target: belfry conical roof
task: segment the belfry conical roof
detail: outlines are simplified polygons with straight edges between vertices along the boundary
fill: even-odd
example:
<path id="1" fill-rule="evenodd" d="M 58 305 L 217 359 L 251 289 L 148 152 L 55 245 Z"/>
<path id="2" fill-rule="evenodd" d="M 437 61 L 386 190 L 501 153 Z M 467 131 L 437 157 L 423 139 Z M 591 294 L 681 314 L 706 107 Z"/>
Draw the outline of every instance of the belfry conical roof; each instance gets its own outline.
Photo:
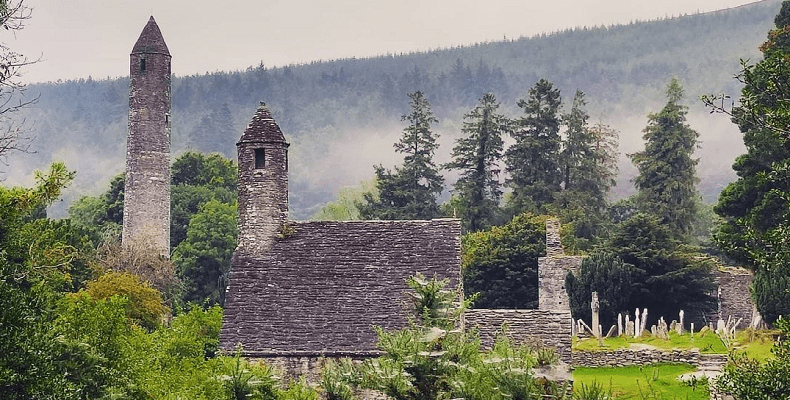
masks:
<path id="1" fill-rule="evenodd" d="M 132 53 L 137 54 L 141 53 L 148 54 L 162 54 L 170 56 L 169 51 L 158 26 L 152 15 L 142 31 L 138 39 L 133 48 Z"/>
<path id="2" fill-rule="evenodd" d="M 239 142 L 275 142 L 286 143 L 283 133 L 273 118 L 269 109 L 262 101 L 260 105 L 252 119 L 246 128 Z"/>

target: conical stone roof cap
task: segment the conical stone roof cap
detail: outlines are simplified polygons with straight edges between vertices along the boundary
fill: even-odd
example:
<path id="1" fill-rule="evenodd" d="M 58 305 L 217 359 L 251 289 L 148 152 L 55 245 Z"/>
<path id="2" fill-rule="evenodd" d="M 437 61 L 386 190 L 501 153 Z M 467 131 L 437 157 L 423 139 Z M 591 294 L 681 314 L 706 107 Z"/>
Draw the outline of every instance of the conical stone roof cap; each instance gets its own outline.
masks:
<path id="1" fill-rule="evenodd" d="M 169 51 L 158 26 L 152 15 L 142 31 L 132 50 L 132 54 L 162 54 L 170 56 Z"/>
<path id="2" fill-rule="evenodd" d="M 267 143 L 283 143 L 287 145 L 282 131 L 273 118 L 269 109 L 262 101 L 260 105 L 252 119 L 246 128 L 239 142 L 240 143 L 248 142 Z"/>

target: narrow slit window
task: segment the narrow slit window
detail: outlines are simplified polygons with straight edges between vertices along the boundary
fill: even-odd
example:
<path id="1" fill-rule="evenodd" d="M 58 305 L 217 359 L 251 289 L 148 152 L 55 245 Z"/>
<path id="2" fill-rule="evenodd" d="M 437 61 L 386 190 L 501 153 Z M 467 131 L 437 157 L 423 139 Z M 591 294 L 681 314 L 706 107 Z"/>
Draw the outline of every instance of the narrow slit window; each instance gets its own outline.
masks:
<path id="1" fill-rule="evenodd" d="M 140 62 L 140 70 L 141 72 L 145 72 L 146 70 L 146 59 L 144 58 L 142 58 Z"/>
<path id="2" fill-rule="evenodd" d="M 265 168 L 265 149 L 261 148 L 257 148 L 256 150 L 255 148 L 255 168 L 257 169 L 261 169 Z"/>

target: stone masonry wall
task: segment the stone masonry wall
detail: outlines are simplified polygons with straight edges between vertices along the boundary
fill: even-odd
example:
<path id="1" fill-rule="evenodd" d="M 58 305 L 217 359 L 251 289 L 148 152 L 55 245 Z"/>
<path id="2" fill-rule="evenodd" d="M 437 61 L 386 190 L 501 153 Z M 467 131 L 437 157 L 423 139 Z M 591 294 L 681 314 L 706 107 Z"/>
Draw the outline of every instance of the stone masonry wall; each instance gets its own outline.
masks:
<path id="1" fill-rule="evenodd" d="M 497 337 L 503 333 L 503 328 L 508 337 L 518 344 L 538 339 L 544 346 L 554 347 L 563 362 L 570 364 L 571 360 L 572 332 L 572 318 L 569 311 L 553 310 L 510 310 L 472 309 L 464 312 L 464 321 L 465 329 L 478 329 L 483 345 L 487 347 L 492 346 Z"/>
<path id="2" fill-rule="evenodd" d="M 739 328 L 743 328 L 752 323 L 752 315 L 754 304 L 751 299 L 749 288 L 753 279 L 753 275 L 748 270 L 741 268 L 721 268 L 714 272 L 718 285 L 718 292 L 715 294 L 718 300 L 718 313 L 712 318 L 714 322 L 719 319 L 726 321 L 731 315 L 735 321 L 741 318 L 743 319 Z"/>
<path id="3" fill-rule="evenodd" d="M 170 117 L 171 95 L 171 57 L 155 23 L 152 18 L 144 29 L 130 57 L 130 84 L 126 171 L 123 228 L 123 242 L 128 245 L 131 240 L 143 240 L 153 245 L 164 255 L 169 256 L 170 226 Z"/>
<path id="4" fill-rule="evenodd" d="M 573 351 L 573 365 L 584 367 L 613 367 L 646 365 L 658 363 L 684 363 L 693 365 L 697 367 L 702 366 L 702 361 L 715 360 L 721 362 L 726 362 L 727 356 L 723 354 L 702 354 L 696 350 L 678 350 L 666 351 L 655 349 L 642 349 L 638 350 L 630 349 L 619 349 L 611 351 Z"/>
<path id="5" fill-rule="evenodd" d="M 565 289 L 565 277 L 569 271 L 577 272 L 584 257 L 578 256 L 565 256 L 560 240 L 560 222 L 556 219 L 549 219 L 546 223 L 546 257 L 539 257 L 538 262 L 539 308 L 543 310 L 570 310 L 568 295 Z"/>
<path id="6" fill-rule="evenodd" d="M 287 143 L 240 143 L 238 149 L 239 185 L 238 189 L 239 219 L 238 250 L 244 253 L 262 255 L 271 246 L 271 242 L 288 218 Z M 255 151 L 258 147 L 265 151 L 266 165 L 262 168 L 255 168 Z"/>

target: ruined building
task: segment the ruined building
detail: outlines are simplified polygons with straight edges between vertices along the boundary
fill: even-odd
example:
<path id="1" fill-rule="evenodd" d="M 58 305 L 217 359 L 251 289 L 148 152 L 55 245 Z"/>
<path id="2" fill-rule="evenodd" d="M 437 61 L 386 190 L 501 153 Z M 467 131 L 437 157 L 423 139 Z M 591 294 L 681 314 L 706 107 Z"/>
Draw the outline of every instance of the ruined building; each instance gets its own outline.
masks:
<path id="1" fill-rule="evenodd" d="M 171 99 L 171 56 L 155 20 L 151 17 L 141 33 L 130 54 L 130 86 L 126 169 L 122 242 L 127 246 L 134 241 L 144 241 L 155 247 L 162 255 L 169 256 L 170 218 L 170 121 Z"/>

